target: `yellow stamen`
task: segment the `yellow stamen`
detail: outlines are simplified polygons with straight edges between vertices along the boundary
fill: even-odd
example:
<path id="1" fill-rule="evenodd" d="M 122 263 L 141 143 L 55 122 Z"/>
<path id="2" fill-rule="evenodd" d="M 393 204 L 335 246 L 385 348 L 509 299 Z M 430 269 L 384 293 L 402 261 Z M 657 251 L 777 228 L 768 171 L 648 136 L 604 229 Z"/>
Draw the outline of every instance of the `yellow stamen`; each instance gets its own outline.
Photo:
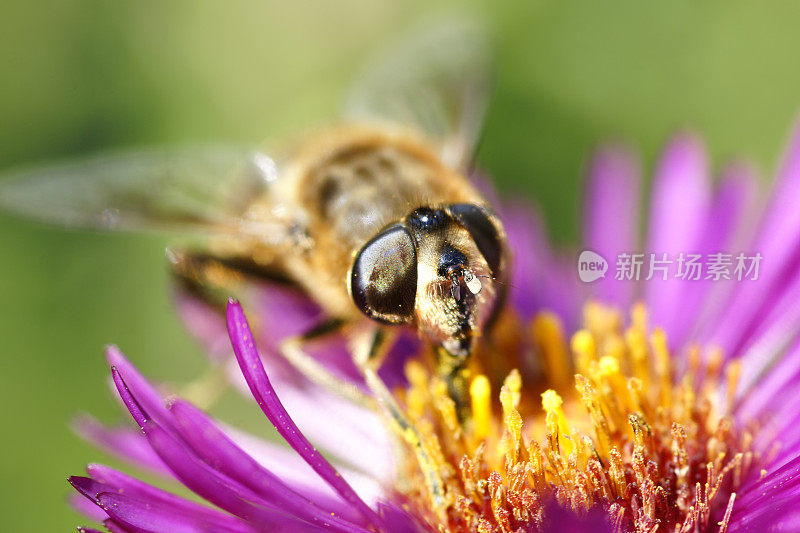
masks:
<path id="1" fill-rule="evenodd" d="M 610 334 L 604 343 L 601 355 L 613 357 L 621 364 L 625 362 L 626 354 L 626 346 L 624 340 L 620 334 Z"/>
<path id="2" fill-rule="evenodd" d="M 586 304 L 584 311 L 584 319 L 587 329 L 597 338 L 602 338 L 620 329 L 622 320 L 618 313 L 603 306 L 597 302 L 591 301 Z"/>
<path id="3" fill-rule="evenodd" d="M 625 422 L 625 413 L 636 408 L 629 391 L 627 382 L 621 372 L 618 359 L 612 356 L 608 355 L 601 358 L 598 362 L 597 377 L 597 381 L 604 385 L 605 392 L 607 396 L 607 402 L 611 408 L 611 413 L 615 418 L 616 426 L 622 426 Z"/>
<path id="4" fill-rule="evenodd" d="M 475 439 L 479 441 L 483 440 L 490 434 L 491 428 L 491 386 L 488 378 L 484 375 L 477 375 L 473 380 L 470 386 L 470 391 L 472 411 L 473 430 L 475 434 Z"/>
<path id="5" fill-rule="evenodd" d="M 587 372 L 591 367 L 591 363 L 595 361 L 596 357 L 596 346 L 594 337 L 588 330 L 584 329 L 575 333 L 572 339 L 572 350 L 576 357 L 576 366 L 578 371 L 583 372 Z"/>
<path id="6" fill-rule="evenodd" d="M 410 384 L 410 386 L 406 393 L 406 407 L 409 417 L 415 420 L 420 418 L 424 415 L 426 407 L 428 403 L 428 385 L 429 377 L 423 366 L 419 362 L 411 360 L 406 366 L 405 369 L 406 376 Z"/>
<path id="7" fill-rule="evenodd" d="M 736 395 L 736 391 L 741 374 L 741 364 L 740 360 L 734 360 L 726 367 L 726 380 L 727 388 L 726 392 L 728 409 L 732 411 Z"/>
<path id="8" fill-rule="evenodd" d="M 649 361 L 649 349 L 647 344 L 645 331 L 632 326 L 628 330 L 625 334 L 625 341 L 628 347 L 632 363 L 633 375 L 641 381 L 644 387 L 649 389 L 650 380 Z"/>
<path id="9" fill-rule="evenodd" d="M 666 335 L 662 329 L 658 328 L 653 332 L 651 340 L 655 357 L 656 367 L 656 372 L 661 381 L 661 385 L 660 389 L 661 395 L 661 405 L 665 408 L 671 407 L 672 403 L 672 378 L 670 370 L 671 359 L 667 345 Z"/>
<path id="10" fill-rule="evenodd" d="M 721 351 L 703 352 L 700 347 L 689 347 L 685 374 L 677 376 L 664 330 L 648 333 L 646 307 L 635 305 L 626 330 L 618 313 L 593 302 L 585 311 L 586 326 L 568 338 L 553 314 L 539 314 L 527 330 L 533 337 L 533 352 L 518 351 L 529 346 L 513 327 L 489 334 L 478 361 L 472 360 L 473 378 L 469 382 L 472 419 L 461 425 L 443 382 L 419 363 L 409 363 L 407 373 L 410 385 L 403 398 L 407 415 L 414 427 L 403 427 L 409 451 L 405 465 L 403 490 L 412 506 L 441 532 L 546 530 L 550 501 L 579 514 L 602 509 L 615 531 L 709 531 L 718 522 L 723 530 L 731 517 L 732 492 L 763 465 L 763 458 L 751 449 L 753 434 L 743 429 L 731 414 L 732 402 L 742 368 L 738 361 L 725 366 Z M 492 390 L 498 390 L 502 411 L 492 409 Z M 728 402 L 719 402 L 719 394 L 727 392 Z M 579 373 L 571 377 L 567 372 L 572 365 Z"/>
<path id="11" fill-rule="evenodd" d="M 578 373 L 575 377 L 576 383 L 576 387 L 581 395 L 581 399 L 591 418 L 598 441 L 598 447 L 601 454 L 609 453 L 611 432 L 608 420 L 603 412 L 601 405 L 600 397 L 597 390 L 588 379 Z"/>
<path id="12" fill-rule="evenodd" d="M 647 310 L 646 306 L 642 303 L 638 303 L 633 306 L 631 313 L 631 326 L 636 329 L 642 331 L 646 331 L 648 319 Z"/>
<path id="13" fill-rule="evenodd" d="M 565 456 L 569 456 L 575 447 L 569 437 L 570 434 L 565 415 L 561 407 L 563 403 L 562 399 L 553 389 L 549 389 L 541 394 L 542 400 L 542 406 L 546 414 L 547 433 L 557 435 L 562 450 Z"/>
<path id="14" fill-rule="evenodd" d="M 507 377 L 501 389 L 500 395 L 500 399 L 504 414 L 504 423 L 506 431 L 504 437 L 504 441 L 506 460 L 508 464 L 513 464 L 517 461 L 519 452 L 521 439 L 522 419 L 517 409 L 520 401 L 521 379 L 519 372 L 514 369 Z"/>
<path id="15" fill-rule="evenodd" d="M 539 350 L 543 358 L 543 364 L 549 383 L 553 384 L 556 389 L 563 390 L 569 386 L 571 379 L 568 354 L 565 348 L 564 333 L 559 320 L 553 313 L 541 312 L 535 318 L 533 324 L 533 334 L 537 342 Z"/>
<path id="16" fill-rule="evenodd" d="M 460 425 L 458 421 L 456 405 L 453 399 L 448 395 L 446 383 L 438 379 L 434 391 L 435 395 L 434 402 L 442 417 L 449 431 L 457 438 L 460 434 Z"/>

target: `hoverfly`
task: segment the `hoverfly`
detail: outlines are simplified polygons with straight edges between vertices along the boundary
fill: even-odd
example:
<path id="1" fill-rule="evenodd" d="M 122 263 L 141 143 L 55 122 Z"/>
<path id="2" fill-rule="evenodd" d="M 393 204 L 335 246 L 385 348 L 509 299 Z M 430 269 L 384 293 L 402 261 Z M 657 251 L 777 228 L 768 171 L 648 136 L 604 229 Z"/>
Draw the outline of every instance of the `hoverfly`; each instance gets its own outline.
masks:
<path id="1" fill-rule="evenodd" d="M 275 158 L 249 148 L 217 146 L 111 155 L 18 174 L 0 182 L 0 199 L 8 210 L 47 222 L 74 227 L 114 230 L 160 230 L 199 233 L 206 237 L 203 247 L 168 252 L 169 263 L 176 276 L 194 291 L 210 296 L 219 277 L 210 275 L 220 267 L 256 278 L 286 280 L 302 289 L 325 310 L 331 321 L 283 344 L 283 352 L 302 369 L 323 381 L 330 377 L 303 351 L 303 343 L 347 325 L 361 341 L 355 356 L 360 366 L 375 370 L 391 336 L 391 326 L 411 326 L 436 347 L 440 369 L 458 403 L 463 405 L 463 368 L 477 337 L 499 305 L 508 261 L 503 227 L 467 175 L 482 119 L 487 89 L 488 54 L 483 33 L 472 26 L 455 24 L 419 34 L 383 54 L 358 77 L 347 99 L 341 123 L 307 138 Z"/>

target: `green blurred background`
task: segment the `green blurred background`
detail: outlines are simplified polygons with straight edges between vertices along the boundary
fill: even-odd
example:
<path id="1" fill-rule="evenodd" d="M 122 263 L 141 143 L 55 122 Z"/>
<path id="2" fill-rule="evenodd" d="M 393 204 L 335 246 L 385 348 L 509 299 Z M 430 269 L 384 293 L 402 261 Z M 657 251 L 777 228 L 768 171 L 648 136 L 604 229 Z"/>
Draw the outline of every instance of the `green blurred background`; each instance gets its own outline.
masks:
<path id="1" fill-rule="evenodd" d="M 366 0 L 277 2 L 188 0 L 127 2 L 50 0 L 5 0 L 0 6 L 0 167 L 131 145 L 209 140 L 258 140 L 290 134 L 334 117 L 347 79 L 372 49 L 420 20 L 452 9 L 424 2 L 386 3 Z M 800 104 L 800 4 L 794 1 L 540 1 L 475 4 L 469 10 L 485 19 L 497 36 L 498 78 L 479 159 L 504 191 L 520 191 L 542 204 L 552 236 L 562 243 L 577 239 L 578 193 L 584 159 L 599 139 L 625 139 L 641 152 L 646 170 L 652 167 L 658 148 L 675 129 L 689 126 L 704 135 L 716 165 L 732 154 L 747 154 L 769 177 Z M 104 343 L 116 342 L 153 378 L 184 381 L 196 376 L 203 365 L 200 350 L 187 336 L 171 311 L 161 238 L 61 232 L 0 215 L 0 402 L 4 429 L 0 454 L 0 531 L 65 531 L 80 520 L 65 504 L 68 474 L 81 472 L 86 461 L 105 458 L 72 435 L 67 425 L 74 414 L 86 409 L 109 421 L 122 418 L 106 388 L 107 372 L 100 353 Z M 254 411 L 230 403 L 218 407 L 236 420 L 267 430 Z"/>

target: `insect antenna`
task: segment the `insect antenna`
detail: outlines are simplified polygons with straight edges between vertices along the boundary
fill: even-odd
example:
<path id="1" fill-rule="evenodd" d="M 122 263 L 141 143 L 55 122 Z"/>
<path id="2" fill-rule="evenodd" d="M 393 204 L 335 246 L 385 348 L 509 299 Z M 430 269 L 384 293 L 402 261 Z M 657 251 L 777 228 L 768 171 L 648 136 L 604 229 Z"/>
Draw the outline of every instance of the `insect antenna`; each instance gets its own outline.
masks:
<path id="1" fill-rule="evenodd" d="M 522 288 L 512 284 L 508 282 L 505 282 L 500 280 L 495 277 L 487 275 L 482 275 L 476 274 L 476 277 L 478 277 L 490 279 L 494 281 L 499 284 L 524 292 L 528 292 L 526 290 Z"/>

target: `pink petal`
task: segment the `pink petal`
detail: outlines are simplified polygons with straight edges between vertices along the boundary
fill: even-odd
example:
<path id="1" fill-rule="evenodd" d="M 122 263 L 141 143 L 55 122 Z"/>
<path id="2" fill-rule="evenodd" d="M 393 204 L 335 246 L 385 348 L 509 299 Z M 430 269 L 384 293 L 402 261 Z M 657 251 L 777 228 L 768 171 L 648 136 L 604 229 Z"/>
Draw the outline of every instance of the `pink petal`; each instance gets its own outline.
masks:
<path id="1" fill-rule="evenodd" d="M 605 278 L 592 283 L 589 287 L 590 294 L 603 302 L 616 305 L 621 309 L 627 309 L 633 301 L 634 282 L 614 280 L 614 266 L 619 253 L 634 253 L 638 248 L 640 173 L 636 159 L 627 148 L 619 146 L 609 146 L 600 149 L 592 160 L 585 191 L 583 232 L 584 236 L 584 249 L 592 251 L 606 259 L 610 267 Z"/>
<path id="2" fill-rule="evenodd" d="M 683 253 L 699 253 L 711 204 L 711 188 L 705 151 L 699 140 L 689 135 L 681 135 L 672 140 L 665 151 L 655 173 L 650 208 L 650 216 L 646 252 L 656 254 L 656 259 L 665 253 L 672 259 Z M 693 289 L 692 284 L 679 279 L 669 278 L 665 281 L 658 277 L 645 282 L 646 301 L 653 326 L 662 327 L 669 333 L 677 330 L 680 322 L 685 320 L 684 307 L 686 294 Z M 647 278 L 646 263 L 642 270 L 642 277 Z"/>
<path id="3" fill-rule="evenodd" d="M 240 305 L 234 300 L 230 300 L 228 306 L 228 327 L 232 345 L 241 369 L 254 397 L 264 413 L 285 440 L 308 462 L 310 466 L 340 494 L 342 498 L 356 509 L 374 526 L 381 524 L 380 519 L 371 508 L 364 503 L 352 488 L 333 467 L 310 443 L 291 419 L 272 388 L 256 348 L 252 333 Z"/>

